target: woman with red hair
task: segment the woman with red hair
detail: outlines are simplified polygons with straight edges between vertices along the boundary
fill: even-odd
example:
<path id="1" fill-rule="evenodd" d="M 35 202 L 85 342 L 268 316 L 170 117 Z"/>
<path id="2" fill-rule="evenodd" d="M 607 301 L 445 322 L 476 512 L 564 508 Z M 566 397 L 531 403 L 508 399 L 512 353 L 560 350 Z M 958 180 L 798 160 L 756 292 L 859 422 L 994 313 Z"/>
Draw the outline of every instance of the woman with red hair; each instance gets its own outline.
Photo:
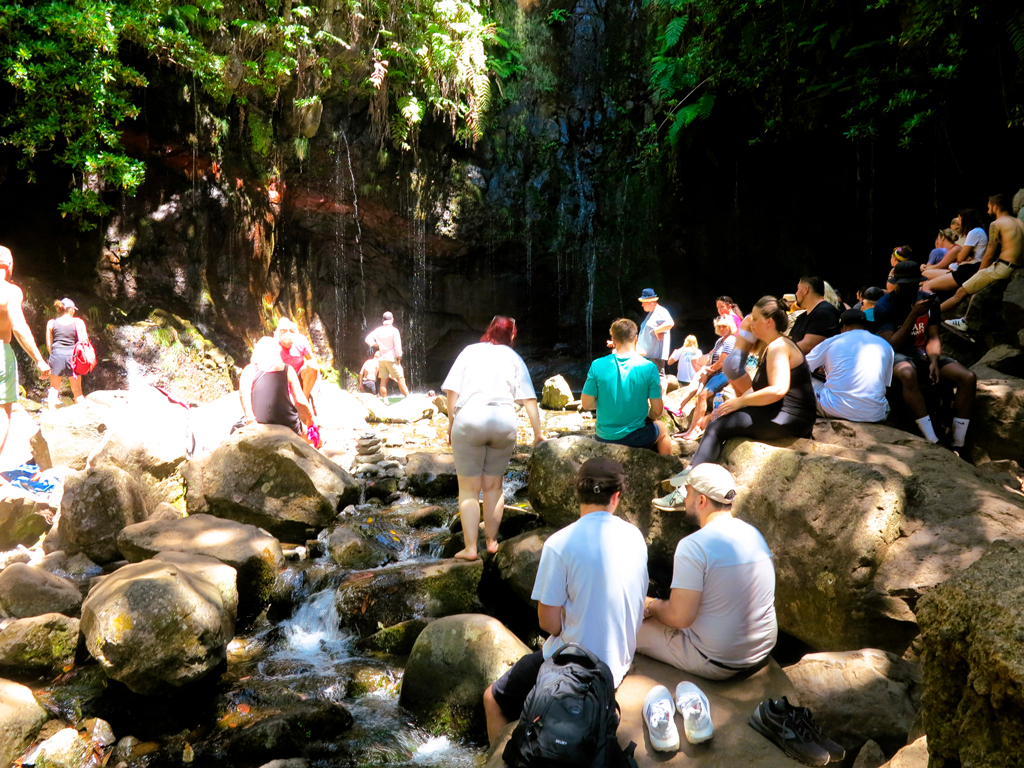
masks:
<path id="1" fill-rule="evenodd" d="M 454 555 L 458 559 L 477 560 L 480 511 L 478 501 L 482 491 L 486 547 L 491 554 L 497 551 L 497 535 L 504 508 L 502 480 L 515 447 L 517 432 L 514 404 L 518 402 L 525 407 L 533 429 L 535 446 L 544 440 L 536 394 L 524 361 L 511 347 L 516 335 L 515 319 L 495 315 L 480 341 L 465 348 L 457 358 L 442 386 L 447 395 L 449 422 L 449 441 L 452 446 L 459 485 L 459 508 L 466 547 Z"/>

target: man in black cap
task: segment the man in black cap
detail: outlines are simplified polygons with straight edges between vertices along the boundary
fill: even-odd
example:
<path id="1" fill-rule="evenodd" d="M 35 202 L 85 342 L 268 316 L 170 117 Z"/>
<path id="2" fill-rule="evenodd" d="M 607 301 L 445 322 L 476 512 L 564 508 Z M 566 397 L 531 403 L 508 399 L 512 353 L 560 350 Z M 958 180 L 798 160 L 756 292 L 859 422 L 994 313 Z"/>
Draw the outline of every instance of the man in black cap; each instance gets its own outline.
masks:
<path id="1" fill-rule="evenodd" d="M 842 313 L 840 320 L 841 333 L 818 344 L 806 356 L 807 364 L 813 370 L 824 368 L 826 380 L 812 379 L 820 415 L 860 422 L 877 422 L 885 419 L 889 410 L 886 393 L 892 379 L 894 352 L 890 343 L 868 331 L 868 321 L 864 312 L 857 309 L 850 309 Z"/>
<path id="2" fill-rule="evenodd" d="M 524 657 L 483 693 L 489 741 L 494 742 L 506 724 L 519 718 L 527 695 L 533 687 L 542 662 L 567 643 L 579 643 L 608 665 L 618 687 L 632 663 L 648 585 L 647 549 L 644 537 L 635 526 L 614 515 L 625 482 L 622 464 L 602 456 L 584 462 L 576 480 L 576 494 L 580 504 L 580 519 L 553 534 L 545 541 L 532 595 L 538 602 L 539 627 L 550 634 L 541 650 Z"/>
<path id="3" fill-rule="evenodd" d="M 881 298 L 874 308 L 874 319 L 880 336 L 889 341 L 894 350 L 894 376 L 901 382 L 904 401 L 925 438 L 932 443 L 939 442 L 920 387 L 937 384 L 941 379 L 950 382 L 955 388 L 952 446 L 958 456 L 964 445 L 976 391 L 976 375 L 951 358 L 943 356 L 939 331 L 942 320 L 937 297 L 919 290 L 922 277 L 918 264 L 910 260 L 897 263 L 893 271 L 891 281 L 895 283 L 895 289 Z"/>

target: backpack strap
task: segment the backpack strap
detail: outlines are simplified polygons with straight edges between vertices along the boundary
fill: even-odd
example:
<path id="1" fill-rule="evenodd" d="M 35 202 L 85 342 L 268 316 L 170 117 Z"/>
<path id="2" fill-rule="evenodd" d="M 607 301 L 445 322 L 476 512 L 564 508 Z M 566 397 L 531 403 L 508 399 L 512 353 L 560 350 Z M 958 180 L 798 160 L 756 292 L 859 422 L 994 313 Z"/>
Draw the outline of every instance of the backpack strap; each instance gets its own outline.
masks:
<path id="1" fill-rule="evenodd" d="M 635 758 L 634 753 L 637 746 L 635 742 L 630 741 L 626 748 L 622 750 L 623 763 L 629 768 L 638 768 L 638 764 Z"/>

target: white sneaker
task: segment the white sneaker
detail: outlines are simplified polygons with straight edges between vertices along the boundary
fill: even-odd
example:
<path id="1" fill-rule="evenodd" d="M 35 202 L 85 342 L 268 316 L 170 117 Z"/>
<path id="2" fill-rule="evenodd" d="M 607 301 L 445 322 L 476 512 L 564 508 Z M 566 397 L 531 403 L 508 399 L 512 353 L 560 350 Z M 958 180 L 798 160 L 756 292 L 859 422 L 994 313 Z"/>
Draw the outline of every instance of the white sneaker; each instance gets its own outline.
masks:
<path id="1" fill-rule="evenodd" d="M 692 744 L 702 743 L 712 738 L 713 734 L 713 725 L 710 714 L 710 706 L 706 695 L 693 683 L 683 681 L 676 687 L 675 702 L 678 711 L 684 719 L 684 732 L 687 740 Z"/>
<path id="2" fill-rule="evenodd" d="M 970 328 L 964 318 L 957 318 L 943 321 L 945 325 L 953 329 L 962 333 L 967 334 L 970 332 Z"/>
<path id="3" fill-rule="evenodd" d="M 647 726 L 650 740 L 653 749 L 657 751 L 670 752 L 679 751 L 679 734 L 674 721 L 675 707 L 670 691 L 664 686 L 658 685 L 651 689 L 645 699 L 643 710 L 644 721 Z"/>

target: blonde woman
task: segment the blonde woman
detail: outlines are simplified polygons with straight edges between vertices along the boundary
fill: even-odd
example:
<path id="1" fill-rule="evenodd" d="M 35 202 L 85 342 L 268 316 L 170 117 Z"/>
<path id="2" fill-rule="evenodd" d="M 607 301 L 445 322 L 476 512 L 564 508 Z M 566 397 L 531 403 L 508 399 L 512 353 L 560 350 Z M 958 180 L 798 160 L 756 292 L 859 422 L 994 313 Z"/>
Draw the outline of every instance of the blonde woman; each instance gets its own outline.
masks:
<path id="1" fill-rule="evenodd" d="M 677 378 L 680 383 L 690 383 L 698 367 L 695 362 L 701 357 L 702 353 L 698 346 L 697 338 L 693 335 L 688 335 L 681 347 L 672 352 L 667 361 L 668 364 L 678 363 Z"/>
<path id="2" fill-rule="evenodd" d="M 50 411 L 57 407 L 63 378 L 68 378 L 75 402 L 79 403 L 84 401 L 81 377 L 75 373 L 72 367 L 72 355 L 77 342 L 89 339 L 84 321 L 74 316 L 78 308 L 70 298 L 55 301 L 54 305 L 59 315 L 47 323 L 46 332 L 46 341 L 49 352 L 50 384 L 47 395 L 47 404 Z"/>

